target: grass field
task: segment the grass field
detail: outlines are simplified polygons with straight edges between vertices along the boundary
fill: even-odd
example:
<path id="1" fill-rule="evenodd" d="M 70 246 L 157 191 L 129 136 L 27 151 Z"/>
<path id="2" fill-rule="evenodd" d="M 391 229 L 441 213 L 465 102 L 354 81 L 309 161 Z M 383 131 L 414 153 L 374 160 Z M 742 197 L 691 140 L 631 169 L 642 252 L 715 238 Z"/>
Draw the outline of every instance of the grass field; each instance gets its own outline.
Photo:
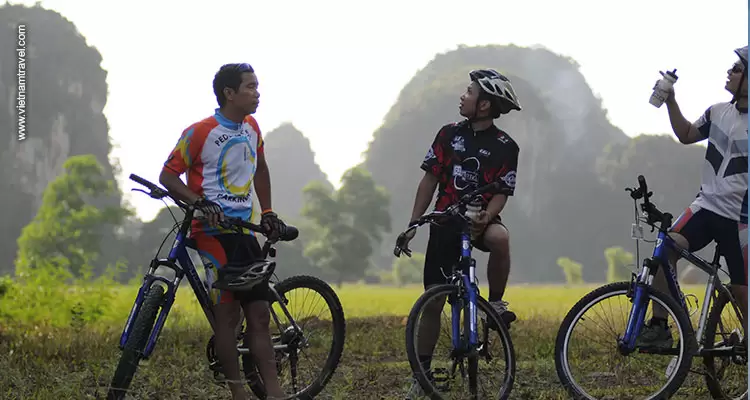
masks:
<path id="1" fill-rule="evenodd" d="M 68 289 L 35 289 L 29 301 L 19 302 L 20 296 L 0 298 L 0 318 L 0 399 L 87 399 L 102 398 L 119 357 L 117 342 L 137 289 L 132 286 L 109 287 L 89 291 L 85 296 Z M 357 285 L 345 285 L 336 290 L 342 302 L 347 321 L 346 344 L 341 364 L 324 392 L 318 398 L 347 399 L 398 399 L 404 396 L 410 374 L 404 348 L 405 317 L 422 289 L 416 286 L 400 288 Z M 230 399 L 228 390 L 215 384 L 206 363 L 205 348 L 211 333 L 189 288 L 183 286 L 151 359 L 142 363 L 131 386 L 133 397 L 141 399 Z M 511 330 L 517 357 L 517 374 L 512 399 L 562 399 L 566 397 L 557 379 L 553 360 L 554 338 L 562 318 L 578 299 L 598 285 L 574 287 L 529 285 L 509 287 L 506 297 L 519 319 Z M 692 373 L 677 398 L 701 399 L 708 397 L 701 377 Z M 98 308 L 71 306 L 78 295 L 88 303 L 100 302 Z M 702 296 L 700 287 L 684 287 L 683 291 Z"/>

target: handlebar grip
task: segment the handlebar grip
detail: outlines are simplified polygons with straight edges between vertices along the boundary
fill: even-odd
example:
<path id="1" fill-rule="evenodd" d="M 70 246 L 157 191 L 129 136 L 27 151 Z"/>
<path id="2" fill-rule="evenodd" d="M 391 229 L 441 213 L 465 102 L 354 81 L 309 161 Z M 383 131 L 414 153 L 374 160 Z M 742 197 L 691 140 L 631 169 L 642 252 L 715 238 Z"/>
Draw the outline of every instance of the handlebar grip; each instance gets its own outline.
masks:
<path id="1" fill-rule="evenodd" d="M 152 190 L 155 188 L 155 185 L 145 179 L 140 177 L 140 176 L 134 174 L 130 174 L 129 178 L 134 181 Z"/>
<path id="2" fill-rule="evenodd" d="M 646 194 L 647 192 L 647 185 L 645 179 L 645 178 L 643 175 L 639 175 L 637 179 L 638 179 L 640 190 L 641 188 L 642 193 Z"/>
<path id="3" fill-rule="evenodd" d="M 266 230 L 260 225 L 254 224 L 250 222 L 244 221 L 238 218 L 234 217 L 227 217 L 222 225 L 226 228 L 228 228 L 232 225 L 243 227 L 262 234 L 267 234 Z M 279 241 L 291 241 L 296 239 L 299 235 L 299 230 L 295 226 L 287 225 L 284 234 L 279 237 Z"/>

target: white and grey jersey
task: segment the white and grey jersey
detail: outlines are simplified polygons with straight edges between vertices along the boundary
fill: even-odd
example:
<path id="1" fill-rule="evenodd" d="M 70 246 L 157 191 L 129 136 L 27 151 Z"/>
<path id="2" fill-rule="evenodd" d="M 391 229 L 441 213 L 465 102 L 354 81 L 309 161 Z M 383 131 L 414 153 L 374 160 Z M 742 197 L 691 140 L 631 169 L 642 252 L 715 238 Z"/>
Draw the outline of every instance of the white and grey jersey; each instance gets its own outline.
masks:
<path id="1" fill-rule="evenodd" d="M 747 112 L 740 112 L 731 102 L 714 104 L 693 124 L 704 138 L 708 138 L 708 144 L 705 156 L 700 191 L 693 204 L 735 221 L 747 224 L 748 216 L 748 118 Z"/>

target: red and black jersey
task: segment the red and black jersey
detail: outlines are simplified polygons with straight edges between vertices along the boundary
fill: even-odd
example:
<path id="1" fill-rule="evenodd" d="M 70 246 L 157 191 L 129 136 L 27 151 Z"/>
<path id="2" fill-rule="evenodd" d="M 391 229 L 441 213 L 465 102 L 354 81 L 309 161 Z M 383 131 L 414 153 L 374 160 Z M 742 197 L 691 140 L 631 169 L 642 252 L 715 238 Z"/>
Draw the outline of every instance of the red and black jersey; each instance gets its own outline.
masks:
<path id="1" fill-rule="evenodd" d="M 443 126 L 437 134 L 421 165 L 421 169 L 435 175 L 439 181 L 438 195 L 435 209 L 440 211 L 457 202 L 461 196 L 489 183 L 499 182 L 501 187 L 495 191 L 484 194 L 485 204 L 496 194 L 503 194 L 511 197 L 514 193 L 519 152 L 519 146 L 509 135 L 493 125 L 484 131 L 474 132 L 467 120 Z"/>

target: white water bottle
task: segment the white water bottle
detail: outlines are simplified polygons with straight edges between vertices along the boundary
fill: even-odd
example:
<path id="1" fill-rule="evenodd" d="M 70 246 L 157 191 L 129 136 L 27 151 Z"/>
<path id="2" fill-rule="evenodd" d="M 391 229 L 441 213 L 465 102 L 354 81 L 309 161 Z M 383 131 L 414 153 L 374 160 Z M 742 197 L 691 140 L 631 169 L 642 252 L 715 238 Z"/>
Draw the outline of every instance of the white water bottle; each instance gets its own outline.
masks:
<path id="1" fill-rule="evenodd" d="M 477 200 L 476 199 L 466 205 L 466 211 L 465 215 L 473 221 L 474 221 L 478 218 L 479 214 L 482 210 L 481 203 Z M 476 239 L 473 234 L 471 239 Z"/>
<path id="2" fill-rule="evenodd" d="M 676 74 L 676 68 L 672 71 L 668 71 L 665 73 L 660 71 L 661 76 L 662 74 L 662 79 L 657 82 L 651 95 L 649 103 L 659 109 L 666 100 L 669 93 L 669 89 L 671 89 L 678 78 Z"/>

